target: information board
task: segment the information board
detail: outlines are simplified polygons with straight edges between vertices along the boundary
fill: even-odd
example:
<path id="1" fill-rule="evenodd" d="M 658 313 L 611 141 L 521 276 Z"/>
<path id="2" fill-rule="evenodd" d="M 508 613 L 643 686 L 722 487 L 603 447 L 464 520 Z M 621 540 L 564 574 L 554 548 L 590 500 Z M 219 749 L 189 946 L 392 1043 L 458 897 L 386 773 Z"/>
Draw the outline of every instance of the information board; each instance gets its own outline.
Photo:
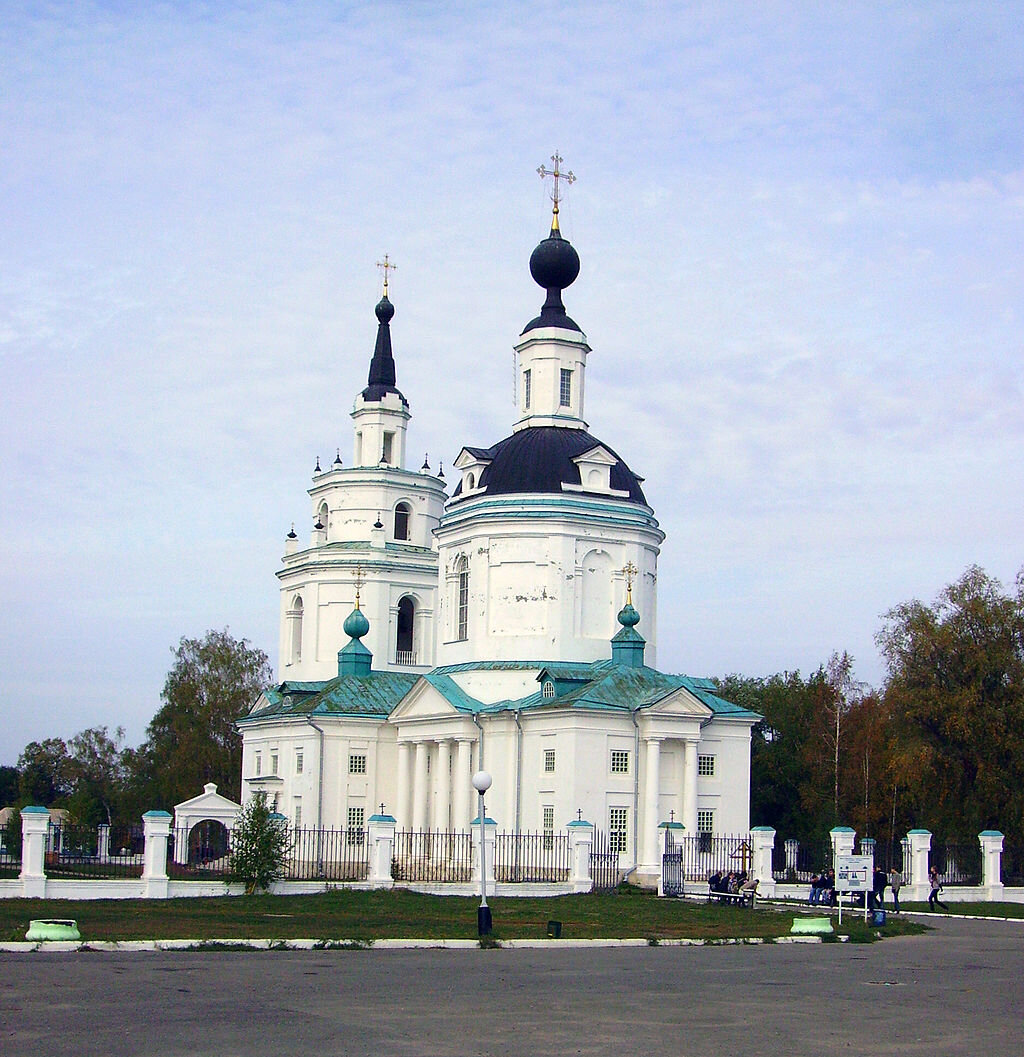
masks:
<path id="1" fill-rule="evenodd" d="M 869 855 L 837 855 L 835 861 L 836 867 L 835 888 L 837 892 L 866 892 L 872 889 L 872 877 L 873 857 Z"/>

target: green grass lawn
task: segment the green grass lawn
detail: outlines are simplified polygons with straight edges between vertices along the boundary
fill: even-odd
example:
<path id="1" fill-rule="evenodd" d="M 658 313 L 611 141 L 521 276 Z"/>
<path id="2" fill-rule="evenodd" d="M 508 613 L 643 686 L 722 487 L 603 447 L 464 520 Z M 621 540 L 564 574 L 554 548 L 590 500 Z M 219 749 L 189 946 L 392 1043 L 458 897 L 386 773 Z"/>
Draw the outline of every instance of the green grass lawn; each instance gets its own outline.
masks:
<path id="1" fill-rule="evenodd" d="M 71 918 L 77 920 L 83 940 L 184 939 L 271 939 L 296 938 L 371 940 L 379 938 L 474 939 L 477 934 L 477 898 L 430 896 L 402 890 L 356 891 L 341 889 L 308 896 L 233 896 L 155 900 L 0 900 L 0 940 L 23 940 L 31 918 Z M 562 938 L 699 938 L 703 939 L 774 938 L 789 934 L 794 913 L 761 906 L 752 909 L 659 898 L 652 893 L 625 886 L 613 892 L 548 898 L 498 898 L 491 901 L 496 939 L 546 937 L 548 920 L 562 921 Z M 866 929 L 861 918 L 845 915 L 841 931 L 856 939 L 923 931 L 923 926 L 891 916 L 883 929 Z"/>

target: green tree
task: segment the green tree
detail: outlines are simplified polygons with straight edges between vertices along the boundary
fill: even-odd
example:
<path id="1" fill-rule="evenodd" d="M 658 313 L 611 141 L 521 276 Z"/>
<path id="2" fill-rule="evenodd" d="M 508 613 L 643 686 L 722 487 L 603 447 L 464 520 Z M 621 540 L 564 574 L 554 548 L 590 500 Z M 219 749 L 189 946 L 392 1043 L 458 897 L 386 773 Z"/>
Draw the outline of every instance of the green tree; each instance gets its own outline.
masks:
<path id="1" fill-rule="evenodd" d="M 79 824 L 93 827 L 101 823 L 112 824 L 116 821 L 128 821 L 121 810 L 124 799 L 126 774 L 123 751 L 124 729 L 118 727 L 111 736 L 106 725 L 82 730 L 68 741 L 69 764 L 68 768 L 72 790 L 68 805 Z"/>
<path id="2" fill-rule="evenodd" d="M 919 824 L 931 829 L 945 840 L 973 841 L 981 829 L 998 828 L 1018 841 L 1024 838 L 1024 744 L 1020 735 L 1024 727 L 1024 571 L 1017 577 L 1016 594 L 1006 594 L 1000 582 L 973 565 L 955 582 L 947 586 L 931 606 L 914 599 L 889 611 L 877 639 L 889 670 L 884 700 L 892 715 L 894 728 L 893 774 Z"/>
<path id="3" fill-rule="evenodd" d="M 164 703 L 148 725 L 146 742 L 127 759 L 138 796 L 148 801 L 150 808 L 172 809 L 174 805 L 200 793 L 205 782 L 216 782 L 224 796 L 240 798 L 241 738 L 235 724 L 246 713 L 260 692 L 273 680 L 266 654 L 224 631 L 208 631 L 203 639 L 183 638 L 174 652 L 175 659 L 161 695 Z"/>
<path id="4" fill-rule="evenodd" d="M 0 807 L 13 805 L 19 796 L 19 772 L 16 767 L 5 765 L 0 765 Z"/>
<path id="5" fill-rule="evenodd" d="M 266 793 L 261 791 L 254 794 L 243 807 L 236 820 L 231 836 L 229 880 L 244 883 L 246 895 L 267 889 L 282 873 L 292 843 L 286 821 L 283 817 L 270 812 Z"/>
<path id="6" fill-rule="evenodd" d="M 73 785 L 68 747 L 62 738 L 49 738 L 40 742 L 34 741 L 26 745 L 18 760 L 17 766 L 19 773 L 19 799 L 23 805 L 36 805 L 50 807 L 63 802 L 73 792 Z"/>

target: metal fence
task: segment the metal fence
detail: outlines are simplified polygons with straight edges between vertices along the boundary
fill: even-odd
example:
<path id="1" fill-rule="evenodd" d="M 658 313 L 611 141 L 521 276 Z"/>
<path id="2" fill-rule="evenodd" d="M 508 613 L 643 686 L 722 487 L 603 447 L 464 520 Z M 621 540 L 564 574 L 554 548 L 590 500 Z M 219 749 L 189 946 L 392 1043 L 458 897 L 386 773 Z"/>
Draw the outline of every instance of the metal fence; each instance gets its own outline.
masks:
<path id="1" fill-rule="evenodd" d="M 16 878 L 20 875 L 21 861 L 21 856 L 20 847 L 8 847 L 5 845 L 0 847 L 0 879 L 11 879 Z"/>
<path id="2" fill-rule="evenodd" d="M 283 876 L 286 880 L 312 880 L 349 881 L 364 880 L 368 874 L 369 852 L 367 831 L 362 828 L 338 829 L 298 828 L 290 830 L 292 841 L 290 853 Z"/>
<path id="3" fill-rule="evenodd" d="M 1003 850 L 1001 860 L 1001 879 L 1003 884 L 1009 886 L 1024 886 L 1024 844 L 1008 842 L 1004 840 Z"/>
<path id="4" fill-rule="evenodd" d="M 531 883 L 568 881 L 570 874 L 570 849 L 568 836 L 549 832 L 527 833 L 497 833 L 495 847 L 494 878 L 500 882 L 522 882 Z"/>
<path id="5" fill-rule="evenodd" d="M 473 856 L 472 835 L 467 832 L 441 831 L 420 831 L 396 831 L 392 865 L 392 875 L 395 880 L 442 883 L 463 882 L 473 880 Z"/>
<path id="6" fill-rule="evenodd" d="M 700 833 L 690 836 L 677 837 L 666 853 L 678 859 L 678 868 L 682 881 L 706 880 L 714 872 L 749 872 L 752 864 L 753 850 L 748 834 L 726 835 Z"/>
<path id="7" fill-rule="evenodd" d="M 801 843 L 777 840 L 772 853 L 772 872 L 774 880 L 783 883 L 806 883 L 826 869 L 832 866 L 833 858 L 833 848 L 830 840 Z"/>
<path id="8" fill-rule="evenodd" d="M 592 891 L 607 891 L 616 888 L 621 881 L 623 875 L 619 865 L 619 852 L 613 849 L 612 843 L 607 833 L 598 830 L 594 833 L 591 856 Z"/>
<path id="9" fill-rule="evenodd" d="M 212 820 L 205 820 L 190 828 L 177 827 L 170 835 L 167 867 L 169 878 L 176 880 L 226 880 L 230 873 L 230 844 L 228 831 L 224 825 Z"/>
<path id="10" fill-rule="evenodd" d="M 980 885 L 982 880 L 982 863 L 980 843 L 976 841 L 968 844 L 933 844 L 929 855 L 929 865 L 936 868 L 945 885 Z"/>
<path id="11" fill-rule="evenodd" d="M 70 822 L 50 825 L 47 837 L 45 859 L 45 872 L 49 878 L 102 879 L 137 878 L 141 876 L 143 868 L 144 839 L 142 827 L 134 824 L 98 827 L 80 826 Z"/>

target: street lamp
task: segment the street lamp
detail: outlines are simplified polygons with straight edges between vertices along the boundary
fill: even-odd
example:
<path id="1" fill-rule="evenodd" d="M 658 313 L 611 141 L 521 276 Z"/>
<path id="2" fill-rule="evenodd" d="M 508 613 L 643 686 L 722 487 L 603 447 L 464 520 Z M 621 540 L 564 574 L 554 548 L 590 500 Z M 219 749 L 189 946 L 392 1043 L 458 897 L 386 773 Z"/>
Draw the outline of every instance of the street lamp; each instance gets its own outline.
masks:
<path id="1" fill-rule="evenodd" d="M 492 924 L 491 910 L 487 903 L 486 891 L 487 885 L 487 859 L 486 852 L 487 844 L 485 834 L 485 821 L 486 817 L 484 799 L 485 792 L 492 786 L 492 776 L 486 770 L 480 770 L 473 775 L 472 784 L 478 793 L 478 819 L 480 826 L 481 884 L 481 903 L 478 909 L 478 936 L 490 935 Z"/>

